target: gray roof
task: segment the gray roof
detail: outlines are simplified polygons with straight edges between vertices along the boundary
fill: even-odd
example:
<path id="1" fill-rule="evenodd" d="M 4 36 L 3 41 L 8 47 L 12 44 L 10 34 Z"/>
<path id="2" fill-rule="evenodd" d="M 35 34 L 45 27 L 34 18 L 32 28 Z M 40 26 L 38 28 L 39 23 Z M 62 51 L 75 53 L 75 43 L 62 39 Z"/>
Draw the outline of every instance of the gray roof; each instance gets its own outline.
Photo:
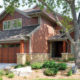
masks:
<path id="1" fill-rule="evenodd" d="M 31 26 L 25 26 L 20 29 L 8 30 L 0 31 L 0 41 L 4 41 L 13 40 L 19 40 L 24 39 L 24 36 L 26 38 L 28 34 L 32 32 L 35 28 L 37 28 L 38 25 L 33 25 Z"/>
<path id="2" fill-rule="evenodd" d="M 50 41 L 57 41 L 66 40 L 67 39 L 66 35 L 62 34 L 58 34 L 54 36 L 53 36 L 48 39 Z"/>
<path id="3" fill-rule="evenodd" d="M 42 11 L 40 10 L 33 10 L 25 13 L 27 13 L 27 15 L 38 13 L 39 13 Z"/>

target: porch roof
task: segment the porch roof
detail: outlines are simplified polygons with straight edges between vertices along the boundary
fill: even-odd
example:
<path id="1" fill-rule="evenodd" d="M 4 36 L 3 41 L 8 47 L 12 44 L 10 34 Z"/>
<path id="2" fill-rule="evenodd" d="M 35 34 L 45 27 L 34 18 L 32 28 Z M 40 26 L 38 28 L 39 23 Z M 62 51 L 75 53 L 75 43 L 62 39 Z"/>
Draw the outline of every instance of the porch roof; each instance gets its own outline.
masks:
<path id="1" fill-rule="evenodd" d="M 23 40 L 27 40 L 27 35 L 31 33 L 35 28 L 37 28 L 38 25 L 34 25 L 30 26 L 25 26 L 20 29 L 7 30 L 1 31 L 0 32 L 0 43 L 4 42 L 15 41 Z"/>
<path id="2" fill-rule="evenodd" d="M 56 34 L 58 35 L 53 36 L 48 39 L 50 41 L 61 41 L 69 39 L 65 36 L 67 35 L 61 34 Z"/>

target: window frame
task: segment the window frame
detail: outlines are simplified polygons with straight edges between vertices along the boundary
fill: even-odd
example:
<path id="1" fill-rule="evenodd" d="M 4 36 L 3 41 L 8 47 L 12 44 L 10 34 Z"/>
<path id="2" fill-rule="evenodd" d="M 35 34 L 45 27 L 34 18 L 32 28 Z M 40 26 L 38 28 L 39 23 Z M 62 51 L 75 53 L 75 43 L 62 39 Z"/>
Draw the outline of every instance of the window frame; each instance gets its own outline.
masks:
<path id="1" fill-rule="evenodd" d="M 18 18 L 16 19 L 9 20 L 3 21 L 3 30 L 11 30 L 18 29 L 22 28 L 22 18 Z M 21 27 L 14 28 L 16 27 L 7 29 L 4 28 L 4 23 L 7 22 L 7 26 L 8 26 L 8 22 L 10 21 L 10 22 L 12 26 L 10 27 L 13 27 L 13 22 L 14 20 L 18 20 L 19 19 L 21 20 Z M 18 25 L 18 24 L 17 23 L 17 25 Z"/>

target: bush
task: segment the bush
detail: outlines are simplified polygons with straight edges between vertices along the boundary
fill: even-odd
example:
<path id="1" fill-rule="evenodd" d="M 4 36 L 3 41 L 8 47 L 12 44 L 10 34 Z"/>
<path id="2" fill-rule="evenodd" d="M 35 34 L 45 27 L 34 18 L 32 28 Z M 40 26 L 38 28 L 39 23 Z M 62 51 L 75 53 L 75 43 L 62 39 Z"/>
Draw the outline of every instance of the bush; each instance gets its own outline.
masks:
<path id="1" fill-rule="evenodd" d="M 71 76 L 72 74 L 72 70 L 70 70 L 69 72 L 68 70 L 67 76 Z"/>
<path id="2" fill-rule="evenodd" d="M 32 69 L 42 69 L 42 63 L 40 63 L 36 62 L 36 63 L 31 64 Z"/>
<path id="3" fill-rule="evenodd" d="M 4 70 L 0 70 L 0 76 L 4 75 L 5 73 L 5 71 Z"/>
<path id="4" fill-rule="evenodd" d="M 58 63 L 57 66 L 58 69 L 61 70 L 66 70 L 67 68 L 67 64 L 65 63 Z"/>
<path id="5" fill-rule="evenodd" d="M 9 71 L 5 71 L 5 75 L 8 75 L 10 72 Z"/>
<path id="6" fill-rule="evenodd" d="M 20 68 L 25 66 L 21 64 L 20 64 L 18 65 L 17 65 L 13 68 Z"/>
<path id="7" fill-rule="evenodd" d="M 74 61 L 76 59 L 74 58 L 69 58 L 68 61 Z"/>
<path id="8" fill-rule="evenodd" d="M 58 70 L 57 68 L 47 68 L 46 70 L 45 68 L 44 74 L 48 76 L 52 76 L 57 74 Z"/>
<path id="9" fill-rule="evenodd" d="M 6 76 L 9 78 L 13 78 L 14 76 L 14 74 L 12 73 L 10 73 Z"/>
<path id="10" fill-rule="evenodd" d="M 0 76 L 0 80 L 3 80 L 2 76 L 1 78 Z"/>
<path id="11" fill-rule="evenodd" d="M 44 68 L 52 68 L 56 67 L 57 64 L 52 60 L 53 61 L 48 61 L 44 62 L 43 67 Z"/>
<path id="12" fill-rule="evenodd" d="M 28 60 L 25 65 L 28 66 L 26 65 L 30 65 L 30 62 Z"/>

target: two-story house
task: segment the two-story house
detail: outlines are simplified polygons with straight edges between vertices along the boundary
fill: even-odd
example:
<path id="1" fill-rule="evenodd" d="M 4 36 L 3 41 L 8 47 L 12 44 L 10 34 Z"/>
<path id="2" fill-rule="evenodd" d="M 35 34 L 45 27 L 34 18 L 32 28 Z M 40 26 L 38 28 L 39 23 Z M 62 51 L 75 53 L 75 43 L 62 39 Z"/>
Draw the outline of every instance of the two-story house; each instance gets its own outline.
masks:
<path id="1" fill-rule="evenodd" d="M 42 11 L 38 8 L 34 7 L 36 8 L 30 9 L 28 9 L 23 11 L 16 9 L 15 10 L 15 11 L 12 16 L 11 14 L 6 12 L 7 11 L 3 11 L 1 15 L 0 16 L 0 63 L 24 63 L 26 59 L 25 60 L 26 56 L 24 55 L 27 55 L 27 59 L 29 58 L 33 61 L 47 60 L 47 59 L 51 57 L 52 58 L 59 57 L 59 59 L 62 55 L 62 53 L 70 52 L 70 48 L 68 47 L 70 47 L 67 42 L 67 38 L 60 32 L 61 28 L 55 21 L 54 16 L 51 14 L 46 12 L 46 10 L 42 10 Z"/>

